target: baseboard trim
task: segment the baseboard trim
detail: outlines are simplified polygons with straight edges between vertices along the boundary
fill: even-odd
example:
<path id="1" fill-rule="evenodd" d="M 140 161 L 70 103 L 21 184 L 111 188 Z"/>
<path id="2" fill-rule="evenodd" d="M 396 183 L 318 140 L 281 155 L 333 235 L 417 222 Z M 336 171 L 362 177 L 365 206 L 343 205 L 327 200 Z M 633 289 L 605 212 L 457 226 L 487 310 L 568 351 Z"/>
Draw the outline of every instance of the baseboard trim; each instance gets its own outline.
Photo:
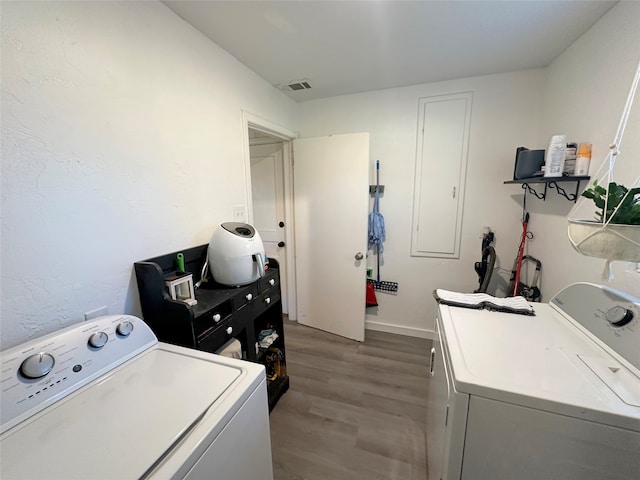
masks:
<path id="1" fill-rule="evenodd" d="M 379 331 L 419 338 L 433 339 L 435 332 L 431 330 L 417 328 L 413 327 L 393 325 L 385 323 L 367 320 L 365 320 L 365 330 Z"/>

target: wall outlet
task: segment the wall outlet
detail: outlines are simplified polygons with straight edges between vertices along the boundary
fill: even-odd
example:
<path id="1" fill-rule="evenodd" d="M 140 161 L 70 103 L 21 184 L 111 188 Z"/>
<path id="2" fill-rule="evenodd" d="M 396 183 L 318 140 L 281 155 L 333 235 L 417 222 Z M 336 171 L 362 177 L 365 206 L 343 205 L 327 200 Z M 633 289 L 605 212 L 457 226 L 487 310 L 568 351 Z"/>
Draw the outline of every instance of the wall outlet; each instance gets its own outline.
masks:
<path id="1" fill-rule="evenodd" d="M 247 210 L 245 205 L 234 205 L 232 208 L 233 217 L 233 221 L 236 222 L 242 223 L 246 223 L 247 219 Z"/>
<path id="2" fill-rule="evenodd" d="M 107 306 L 103 306 L 90 311 L 85 313 L 84 316 L 85 321 L 86 321 L 102 316 L 108 315 L 108 308 Z"/>

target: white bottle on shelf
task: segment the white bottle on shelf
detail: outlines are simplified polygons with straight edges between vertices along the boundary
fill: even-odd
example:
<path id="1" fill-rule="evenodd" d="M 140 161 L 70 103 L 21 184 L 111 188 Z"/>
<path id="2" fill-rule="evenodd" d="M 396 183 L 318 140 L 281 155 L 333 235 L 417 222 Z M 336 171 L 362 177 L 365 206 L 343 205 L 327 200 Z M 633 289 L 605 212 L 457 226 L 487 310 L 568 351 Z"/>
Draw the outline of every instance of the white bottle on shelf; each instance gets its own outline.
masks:
<path id="1" fill-rule="evenodd" d="M 566 135 L 554 135 L 551 139 L 548 149 L 545 156 L 545 170 L 544 177 L 561 177 L 563 173 L 566 148 Z"/>

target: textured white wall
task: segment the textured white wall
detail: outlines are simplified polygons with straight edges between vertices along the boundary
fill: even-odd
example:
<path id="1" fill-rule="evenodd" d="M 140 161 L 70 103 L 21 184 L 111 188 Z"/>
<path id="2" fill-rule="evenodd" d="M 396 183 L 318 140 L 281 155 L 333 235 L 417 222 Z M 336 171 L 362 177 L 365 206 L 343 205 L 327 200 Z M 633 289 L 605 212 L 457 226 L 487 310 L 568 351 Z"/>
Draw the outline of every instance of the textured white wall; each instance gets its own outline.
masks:
<path id="1" fill-rule="evenodd" d="M 382 181 L 387 189 L 380 205 L 389 231 L 381 279 L 400 282 L 399 296 L 379 295 L 378 313 L 367 315 L 368 326 L 422 336 L 432 328 L 434 306 L 430 292 L 437 287 L 471 291 L 477 284 L 472 262 L 478 260 L 482 227 L 490 225 L 496 233 L 500 266 L 510 271 L 517 247 L 522 196 L 518 187 L 501 184 L 512 175 L 514 151 L 520 145 L 544 149 L 550 135 L 561 132 L 576 140 L 594 142 L 594 162 L 598 163 L 615 131 L 640 49 L 640 2 L 621 2 L 567 51 L 549 69 L 444 82 L 304 103 L 297 105 L 156 2 L 1 2 L 2 58 L 2 130 L 1 345 L 2 349 L 81 320 L 84 312 L 106 304 L 111 312 L 140 313 L 132 262 L 207 241 L 215 225 L 230 218 L 232 205 L 246 203 L 240 113 L 243 109 L 290 129 L 297 128 L 296 115 L 299 107 L 301 136 L 364 131 L 371 132 L 371 162 L 382 161 Z M 456 260 L 409 257 L 418 97 L 469 90 L 475 92 L 461 258 Z M 566 218 L 572 205 L 552 192 L 547 202 L 529 201 L 535 240 L 529 243 L 529 253 L 543 260 L 543 293 L 546 299 L 569 282 L 586 280 L 599 283 L 604 261 L 580 256 L 570 248 L 566 235 Z M 637 175 L 639 108 L 637 104 L 626 135 L 619 179 L 629 182 Z M 640 296 L 640 277 L 622 263 L 615 266 L 615 286 Z"/>
<path id="2" fill-rule="evenodd" d="M 539 146 L 543 149 L 552 134 L 563 133 L 576 142 L 587 141 L 594 144 L 590 174 L 594 175 L 605 158 L 609 145 L 614 139 L 630 86 L 640 58 L 640 2 L 620 2 L 547 68 L 548 79 L 545 88 L 545 105 Z M 573 282 L 584 281 L 607 285 L 640 297 L 640 275 L 636 270 L 638 265 L 625 262 L 613 262 L 614 279 L 611 283 L 601 277 L 606 261 L 580 255 L 572 249 L 567 236 L 567 218 L 573 205 L 551 192 L 547 202 L 534 201 L 530 203 L 532 212 L 532 228 L 537 235 L 535 241 L 529 244 L 529 253 L 543 260 L 545 291 L 547 298 L 561 288 Z M 616 163 L 615 180 L 630 187 L 640 175 L 640 92 L 638 92 L 621 147 L 621 154 Z M 578 217 L 591 218 L 592 210 L 579 205 Z"/>
<path id="3" fill-rule="evenodd" d="M 488 76 L 345 96 L 301 103 L 299 130 L 301 137 L 364 131 L 369 131 L 371 140 L 371 183 L 375 183 L 375 159 L 381 162 L 380 179 L 386 190 L 379 203 L 387 231 L 381 279 L 400 283 L 397 296 L 381 293 L 377 295 L 379 308 L 367 310 L 367 327 L 420 336 L 433 329 L 434 301 L 431 293 L 436 287 L 471 292 L 478 284 L 473 262 L 479 260 L 483 226 L 490 226 L 497 236 L 496 248 L 501 266 L 510 272 L 516 252 L 520 227 L 521 190 L 516 186 L 503 185 L 503 181 L 512 178 L 516 146 L 533 144 L 538 140 L 544 77 L 543 69 Z M 410 256 L 410 244 L 419 97 L 473 90 L 472 119 L 460 259 L 441 259 Z M 497 272 L 496 279 L 507 276 L 506 272 Z"/>
<path id="4" fill-rule="evenodd" d="M 140 313 L 132 262 L 207 242 L 216 225 L 231 218 L 232 205 L 247 203 L 243 154 L 241 115 L 243 109 L 290 129 L 295 123 L 295 103 L 181 20 L 159 2 L 2 2 L 2 216 L 1 261 L 2 293 L 1 346 L 5 348 L 83 319 L 83 313 L 104 305 L 113 313 Z"/>

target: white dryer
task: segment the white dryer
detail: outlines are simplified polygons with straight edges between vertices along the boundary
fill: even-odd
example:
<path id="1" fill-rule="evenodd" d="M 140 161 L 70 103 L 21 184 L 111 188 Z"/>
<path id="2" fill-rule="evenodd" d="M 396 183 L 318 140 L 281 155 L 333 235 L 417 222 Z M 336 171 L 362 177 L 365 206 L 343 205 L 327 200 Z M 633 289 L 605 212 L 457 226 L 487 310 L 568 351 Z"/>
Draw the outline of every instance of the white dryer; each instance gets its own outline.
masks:
<path id="1" fill-rule="evenodd" d="M 111 315 L 78 324 L 3 352 L 1 359 L 1 395 L 0 476 L 3 480 L 24 479 L 113 479 L 164 478 L 179 479 L 218 478 L 228 480 L 273 479 L 265 373 L 263 366 L 159 342 L 146 324 L 138 318 L 126 315 Z"/>
<path id="2" fill-rule="evenodd" d="M 636 480 L 640 478 L 640 300 L 604 287 L 583 283 L 569 286 L 557 294 L 549 304 L 533 304 L 536 315 L 530 316 L 438 305 L 437 335 L 431 355 L 427 432 L 428 479 L 503 480 Z"/>

